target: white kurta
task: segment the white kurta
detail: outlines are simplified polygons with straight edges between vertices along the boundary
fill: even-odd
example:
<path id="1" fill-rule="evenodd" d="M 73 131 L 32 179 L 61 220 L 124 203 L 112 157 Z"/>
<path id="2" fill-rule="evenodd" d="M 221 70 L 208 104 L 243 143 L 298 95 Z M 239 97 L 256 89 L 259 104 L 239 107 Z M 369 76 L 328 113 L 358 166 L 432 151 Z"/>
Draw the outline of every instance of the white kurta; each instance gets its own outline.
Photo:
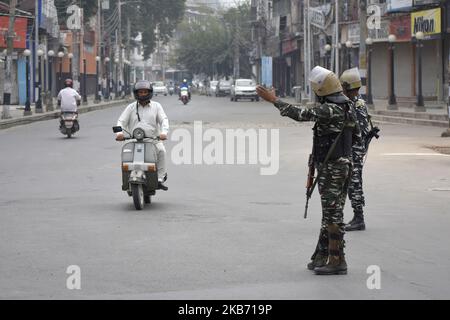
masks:
<path id="1" fill-rule="evenodd" d="M 151 100 L 151 103 L 145 106 L 139 105 L 137 108 L 137 102 L 134 102 L 128 105 L 119 118 L 116 126 L 120 126 L 127 131 L 131 133 L 135 129 L 137 125 L 144 130 L 147 137 L 154 137 L 158 136 L 162 133 L 167 135 L 169 130 L 169 121 L 160 103 Z M 157 151 L 158 160 L 157 162 L 158 176 L 158 180 L 162 182 L 167 172 L 165 161 L 166 151 L 163 142 L 159 142 L 155 144 Z M 137 113 L 140 115 L 138 119 Z"/>

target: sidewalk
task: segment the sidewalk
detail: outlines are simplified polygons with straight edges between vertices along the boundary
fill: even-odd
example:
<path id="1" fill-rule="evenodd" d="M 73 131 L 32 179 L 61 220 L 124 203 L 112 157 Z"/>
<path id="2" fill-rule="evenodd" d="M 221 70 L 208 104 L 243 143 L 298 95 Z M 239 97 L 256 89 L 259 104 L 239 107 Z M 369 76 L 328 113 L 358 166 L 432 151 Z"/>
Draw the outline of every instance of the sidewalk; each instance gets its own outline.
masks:
<path id="1" fill-rule="evenodd" d="M 0 119 L 0 130 L 20 125 L 22 125 L 38 121 L 41 121 L 58 118 L 60 113 L 60 109 L 58 109 L 57 103 L 56 99 L 53 99 L 53 105 L 54 111 L 46 111 L 46 106 L 47 105 L 43 104 L 43 113 L 36 113 L 34 103 L 31 107 L 32 115 L 25 116 L 24 111 L 25 107 L 23 106 L 13 105 L 9 106 L 9 113 L 11 117 L 10 119 Z M 89 96 L 87 104 L 84 105 L 83 102 L 78 108 L 79 114 L 108 108 L 123 105 L 125 106 L 129 102 L 128 99 L 122 99 L 103 101 L 103 100 L 99 103 L 94 103 L 94 96 Z M 3 114 L 3 106 L 0 105 L 0 113 Z"/>
<path id="2" fill-rule="evenodd" d="M 425 101 L 425 112 L 419 112 L 414 110 L 414 107 L 406 107 L 399 105 L 397 110 L 387 110 L 388 100 L 374 100 L 374 107 L 369 109 L 369 112 L 375 122 L 383 122 L 396 123 L 420 125 L 436 126 L 445 128 L 449 128 L 449 118 L 446 104 L 438 104 L 435 102 L 429 102 Z M 287 102 L 295 104 L 295 99 L 291 97 L 281 98 Z"/>

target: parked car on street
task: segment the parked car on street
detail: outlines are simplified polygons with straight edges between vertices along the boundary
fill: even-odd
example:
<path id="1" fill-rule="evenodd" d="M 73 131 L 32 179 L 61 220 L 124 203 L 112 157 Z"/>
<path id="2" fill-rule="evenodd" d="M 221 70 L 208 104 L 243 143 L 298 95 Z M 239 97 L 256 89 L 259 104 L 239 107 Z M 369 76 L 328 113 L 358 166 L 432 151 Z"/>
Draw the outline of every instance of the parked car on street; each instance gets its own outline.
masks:
<path id="1" fill-rule="evenodd" d="M 256 85 L 254 81 L 250 79 L 237 79 L 234 83 L 231 88 L 230 99 L 232 101 L 236 101 L 239 99 L 249 99 L 252 101 L 259 101 L 259 97 L 256 92 Z"/>
<path id="2" fill-rule="evenodd" d="M 227 80 L 220 80 L 217 85 L 215 93 L 216 97 L 222 96 L 226 96 L 230 94 L 231 90 L 231 82 Z"/>
<path id="3" fill-rule="evenodd" d="M 216 87 L 218 83 L 218 81 L 214 80 L 212 81 L 210 81 L 209 87 L 207 89 L 207 96 L 210 96 L 215 95 L 216 89 Z"/>
<path id="4" fill-rule="evenodd" d="M 152 83 L 153 87 L 153 93 L 156 97 L 157 94 L 162 94 L 165 96 L 167 96 L 168 92 L 168 90 L 164 83 L 165 82 L 160 81 L 156 81 Z"/>

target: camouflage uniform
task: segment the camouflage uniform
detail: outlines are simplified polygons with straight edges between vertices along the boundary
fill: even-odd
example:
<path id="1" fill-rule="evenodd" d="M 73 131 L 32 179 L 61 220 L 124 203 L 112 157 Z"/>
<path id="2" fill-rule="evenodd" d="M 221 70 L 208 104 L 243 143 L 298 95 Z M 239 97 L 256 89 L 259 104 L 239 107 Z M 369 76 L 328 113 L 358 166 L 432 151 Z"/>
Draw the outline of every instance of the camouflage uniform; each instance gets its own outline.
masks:
<path id="1" fill-rule="evenodd" d="M 353 169 L 351 173 L 351 178 L 348 190 L 348 193 L 352 208 L 356 211 L 362 212 L 365 204 L 362 182 L 363 182 L 362 175 L 364 160 L 367 151 L 366 146 L 367 138 L 370 131 L 370 126 L 369 121 L 370 117 L 364 100 L 360 99 L 356 99 L 355 104 L 355 110 L 362 137 L 362 143 L 355 144 L 352 151 L 353 163 Z"/>
<path id="2" fill-rule="evenodd" d="M 328 247 L 330 234 L 329 229 L 330 225 L 337 226 L 334 234 L 340 234 L 339 239 L 332 239 L 340 241 L 339 247 L 343 254 L 344 241 L 343 238 L 344 233 L 343 210 L 347 194 L 347 190 L 351 165 L 351 151 L 350 154 L 335 159 L 331 158 L 322 170 L 318 183 L 319 192 L 321 197 L 322 211 L 322 219 L 321 228 L 318 241 L 315 252 L 311 258 L 313 261 L 320 260 L 320 263 L 310 263 L 307 268 L 313 270 L 315 266 L 322 266 L 327 262 L 329 249 Z M 278 100 L 274 104 L 280 111 L 282 116 L 287 116 L 297 121 L 315 121 L 315 137 L 325 137 L 329 136 L 336 137 L 343 130 L 344 126 L 351 129 L 352 137 L 352 144 L 355 139 L 360 140 L 360 135 L 355 113 L 352 103 L 347 99 L 346 103 L 348 107 L 347 117 L 344 104 L 337 104 L 326 101 L 317 107 L 307 108 L 300 106 L 295 106 Z M 319 169 L 323 162 L 315 157 L 315 167 Z M 341 140 L 345 137 L 341 135 Z"/>

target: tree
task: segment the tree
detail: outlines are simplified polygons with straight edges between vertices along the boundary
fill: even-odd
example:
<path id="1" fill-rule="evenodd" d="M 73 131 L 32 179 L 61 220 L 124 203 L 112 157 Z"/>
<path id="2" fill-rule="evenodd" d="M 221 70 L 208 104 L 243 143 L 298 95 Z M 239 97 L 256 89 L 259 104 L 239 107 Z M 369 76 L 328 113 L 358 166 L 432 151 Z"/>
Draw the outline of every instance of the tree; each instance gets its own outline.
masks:
<path id="1" fill-rule="evenodd" d="M 166 0 L 162 1 L 158 0 L 123 0 L 122 11 L 122 34 L 126 38 L 126 26 L 125 19 L 129 18 L 131 27 L 131 36 L 134 37 L 140 32 L 142 33 L 142 42 L 144 49 L 144 58 L 147 59 L 153 52 L 159 39 L 164 44 L 168 42 L 177 26 L 182 20 L 185 10 L 185 4 L 186 0 Z M 115 11 L 118 1 L 111 2 L 111 12 Z"/>
<path id="2" fill-rule="evenodd" d="M 210 18 L 204 25 L 183 23 L 179 28 L 186 31 L 181 39 L 176 53 L 178 62 L 188 68 L 192 72 L 197 74 L 202 73 L 212 75 L 216 73 L 220 75 L 230 74 L 232 57 L 229 47 L 231 36 L 226 29 L 221 21 L 216 18 Z"/>
<path id="3" fill-rule="evenodd" d="M 210 75 L 227 76 L 233 74 L 233 60 L 235 53 L 236 46 L 239 45 L 240 77 L 251 77 L 251 67 L 249 59 L 249 53 L 253 47 L 251 40 L 251 35 L 249 23 L 250 19 L 250 7 L 246 2 L 237 7 L 229 9 L 219 15 L 213 15 L 200 23 L 193 23 L 183 22 L 178 29 L 182 31 L 182 35 L 177 52 L 177 61 L 194 73 L 204 73 Z"/>
<path id="4" fill-rule="evenodd" d="M 184 14 L 186 0 L 122 0 L 122 38 L 126 40 L 127 32 L 127 25 L 126 20 L 130 18 L 131 32 L 131 36 L 135 37 L 140 31 L 142 34 L 142 41 L 144 48 L 144 58 L 147 59 L 154 50 L 158 39 L 163 43 L 167 43 L 176 27 L 181 21 Z M 98 9 L 96 0 L 55 0 L 60 24 L 65 24 L 67 17 L 66 8 L 72 4 L 80 6 L 84 11 L 85 23 L 96 14 Z M 110 9 L 105 11 L 106 26 L 104 26 L 108 34 L 114 34 L 114 30 L 118 27 L 117 0 L 110 0 Z"/>

